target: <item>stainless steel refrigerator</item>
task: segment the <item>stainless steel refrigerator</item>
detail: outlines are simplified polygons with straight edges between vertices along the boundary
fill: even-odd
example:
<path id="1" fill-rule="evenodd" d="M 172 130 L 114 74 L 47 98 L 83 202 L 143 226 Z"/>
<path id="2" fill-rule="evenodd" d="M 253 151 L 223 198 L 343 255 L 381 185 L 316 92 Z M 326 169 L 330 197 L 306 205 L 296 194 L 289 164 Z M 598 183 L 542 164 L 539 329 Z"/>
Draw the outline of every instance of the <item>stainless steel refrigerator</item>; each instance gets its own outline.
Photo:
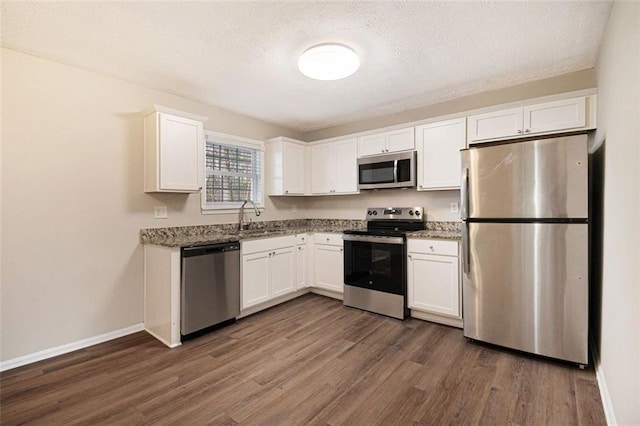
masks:
<path id="1" fill-rule="evenodd" d="M 469 338 L 523 351 L 586 365 L 588 361 L 588 170 L 587 134 L 523 141 L 503 144 L 481 144 L 462 151 L 462 176 L 461 199 L 462 226 L 463 302 L 464 335 Z"/>

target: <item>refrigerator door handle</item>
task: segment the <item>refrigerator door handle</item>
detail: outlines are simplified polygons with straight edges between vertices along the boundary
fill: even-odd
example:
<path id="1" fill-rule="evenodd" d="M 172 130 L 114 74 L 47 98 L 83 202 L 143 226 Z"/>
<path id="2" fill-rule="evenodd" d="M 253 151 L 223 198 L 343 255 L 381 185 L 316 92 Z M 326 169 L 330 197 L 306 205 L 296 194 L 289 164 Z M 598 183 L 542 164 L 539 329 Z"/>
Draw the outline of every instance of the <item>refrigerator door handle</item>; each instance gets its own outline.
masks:
<path id="1" fill-rule="evenodd" d="M 467 219 L 469 214 L 468 210 L 469 194 L 469 169 L 465 167 L 463 170 L 461 182 L 461 218 L 463 221 Z"/>
<path id="2" fill-rule="evenodd" d="M 462 258 L 463 270 L 464 274 L 469 274 L 470 269 L 469 248 L 469 226 L 468 222 L 462 222 Z"/>

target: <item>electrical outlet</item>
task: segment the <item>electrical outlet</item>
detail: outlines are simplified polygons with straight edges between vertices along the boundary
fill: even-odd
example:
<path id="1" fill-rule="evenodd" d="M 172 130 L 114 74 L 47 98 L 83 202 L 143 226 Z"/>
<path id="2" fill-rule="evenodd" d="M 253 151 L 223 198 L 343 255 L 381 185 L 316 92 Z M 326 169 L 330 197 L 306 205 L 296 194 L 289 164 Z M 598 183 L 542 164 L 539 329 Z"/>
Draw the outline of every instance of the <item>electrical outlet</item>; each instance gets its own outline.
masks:
<path id="1" fill-rule="evenodd" d="M 159 219 L 164 219 L 168 218 L 168 215 L 167 206 L 155 206 L 154 209 L 154 218 Z"/>
<path id="2" fill-rule="evenodd" d="M 297 205 L 293 204 L 292 207 L 292 211 L 293 213 L 297 212 Z"/>
<path id="3" fill-rule="evenodd" d="M 458 202 L 454 202 L 450 203 L 450 212 L 453 213 L 458 213 L 459 211 L 459 206 Z"/>

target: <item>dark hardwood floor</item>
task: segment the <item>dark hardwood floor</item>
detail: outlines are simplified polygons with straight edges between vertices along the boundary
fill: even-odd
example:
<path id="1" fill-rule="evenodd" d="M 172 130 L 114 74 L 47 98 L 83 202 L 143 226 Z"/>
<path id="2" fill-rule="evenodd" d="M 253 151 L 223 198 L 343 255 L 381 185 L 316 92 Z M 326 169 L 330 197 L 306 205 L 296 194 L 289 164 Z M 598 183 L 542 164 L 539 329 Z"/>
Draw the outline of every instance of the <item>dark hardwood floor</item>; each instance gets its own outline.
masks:
<path id="1" fill-rule="evenodd" d="M 0 374 L 0 420 L 3 425 L 30 423 L 51 425 L 74 424 L 274 424 L 310 424 L 386 425 L 419 423 L 433 425 L 447 424 L 532 425 L 606 424 L 593 369 L 581 370 L 577 367 L 467 342 L 461 330 L 413 319 L 403 322 L 344 307 L 341 302 L 316 295 L 307 295 L 241 320 L 233 325 L 189 341 L 173 350 L 142 332 Z"/>

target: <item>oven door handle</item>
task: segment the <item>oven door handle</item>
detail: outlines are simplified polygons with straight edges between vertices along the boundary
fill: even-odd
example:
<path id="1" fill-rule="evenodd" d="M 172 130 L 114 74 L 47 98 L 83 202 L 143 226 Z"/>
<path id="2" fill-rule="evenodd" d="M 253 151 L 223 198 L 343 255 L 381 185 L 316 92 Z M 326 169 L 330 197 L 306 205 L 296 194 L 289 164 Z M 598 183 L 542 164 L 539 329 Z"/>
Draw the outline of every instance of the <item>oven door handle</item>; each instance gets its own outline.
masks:
<path id="1" fill-rule="evenodd" d="M 370 243 L 393 244 L 401 245 L 404 244 L 404 239 L 401 237 L 396 237 L 374 236 L 363 236 L 359 235 L 343 234 L 343 240 L 346 241 L 365 242 Z"/>

